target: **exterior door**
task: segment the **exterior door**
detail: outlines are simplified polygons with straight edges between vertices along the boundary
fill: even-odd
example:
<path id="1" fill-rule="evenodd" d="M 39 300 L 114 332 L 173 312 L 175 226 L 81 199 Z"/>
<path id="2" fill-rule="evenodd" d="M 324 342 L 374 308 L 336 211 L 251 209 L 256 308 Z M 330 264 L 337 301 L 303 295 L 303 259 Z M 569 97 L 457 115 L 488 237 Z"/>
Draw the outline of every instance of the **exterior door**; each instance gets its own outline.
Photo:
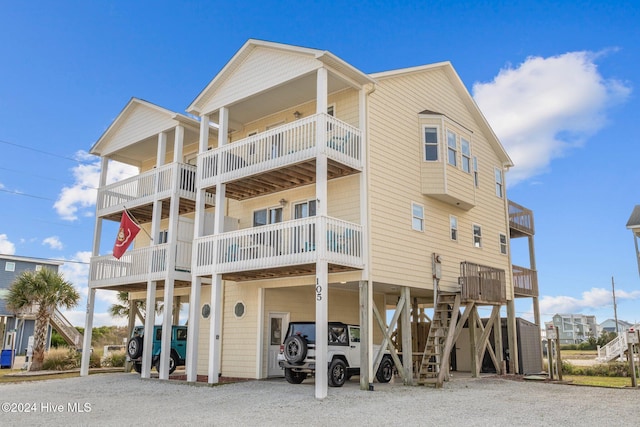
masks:
<path id="1" fill-rule="evenodd" d="M 268 332 L 268 371 L 267 375 L 270 377 L 280 377 L 284 376 L 284 371 L 278 365 L 277 357 L 280 351 L 280 346 L 283 342 L 289 320 L 289 313 L 269 313 Z"/>

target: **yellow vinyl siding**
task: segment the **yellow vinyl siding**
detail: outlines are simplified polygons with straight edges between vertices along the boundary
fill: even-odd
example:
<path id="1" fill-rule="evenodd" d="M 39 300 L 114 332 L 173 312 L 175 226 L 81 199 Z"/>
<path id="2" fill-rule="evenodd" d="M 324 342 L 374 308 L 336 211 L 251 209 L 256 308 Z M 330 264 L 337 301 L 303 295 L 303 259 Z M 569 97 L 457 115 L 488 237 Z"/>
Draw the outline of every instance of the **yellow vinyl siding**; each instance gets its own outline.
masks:
<path id="1" fill-rule="evenodd" d="M 504 269 L 507 275 L 507 284 L 511 280 L 508 258 L 499 253 L 498 232 L 507 233 L 507 224 L 503 198 L 495 197 L 493 168 L 500 165 L 499 158 L 482 133 L 482 129 L 468 110 L 443 69 L 431 69 L 419 72 L 380 79 L 375 92 L 371 95 L 369 106 L 370 180 L 372 277 L 374 281 L 432 289 L 431 257 L 434 252 L 440 254 L 443 260 L 443 277 L 440 283 L 447 290 L 457 290 L 460 262 L 467 261 Z M 430 109 L 449 118 L 447 126 L 470 141 L 472 156 L 478 157 L 480 171 L 480 188 L 476 189 L 473 183 L 473 174 L 468 174 L 447 164 L 444 119 L 440 129 L 439 161 L 429 165 L 431 169 L 425 175 L 420 173 L 425 170 L 423 126 L 437 124 L 437 119 L 419 119 L 419 112 Z M 423 194 L 424 187 L 441 185 L 443 178 L 452 189 L 475 203 L 475 207 L 466 211 Z M 425 208 L 425 232 L 414 231 L 411 227 L 411 202 L 422 204 Z M 483 249 L 473 248 L 471 227 L 474 223 L 482 226 Z M 458 242 L 451 241 L 449 215 L 458 216 Z M 446 178 L 435 176 L 438 168 L 446 169 Z M 458 164 L 460 161 L 460 145 L 458 140 Z M 435 182 L 429 182 L 432 176 Z"/>

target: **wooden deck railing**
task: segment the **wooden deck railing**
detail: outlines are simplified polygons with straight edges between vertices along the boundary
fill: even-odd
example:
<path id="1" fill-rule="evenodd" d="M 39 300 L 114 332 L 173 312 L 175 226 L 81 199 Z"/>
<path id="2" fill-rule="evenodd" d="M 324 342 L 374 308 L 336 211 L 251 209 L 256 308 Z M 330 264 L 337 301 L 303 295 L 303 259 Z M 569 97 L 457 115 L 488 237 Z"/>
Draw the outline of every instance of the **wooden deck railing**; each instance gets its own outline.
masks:
<path id="1" fill-rule="evenodd" d="M 465 302 L 472 301 L 489 304 L 502 304 L 506 302 L 506 288 L 505 271 L 503 270 L 481 265 L 468 262 L 461 262 L 461 275 L 459 279 L 461 287 L 461 301 Z"/>
<path id="2" fill-rule="evenodd" d="M 512 267 L 513 276 L 514 292 L 517 296 L 528 296 L 535 297 L 539 296 L 538 289 L 537 272 L 520 266 L 514 265 Z"/>
<path id="3" fill-rule="evenodd" d="M 509 211 L 509 227 L 517 233 L 512 233 L 512 237 L 518 237 L 513 235 L 520 233 L 528 235 L 534 235 L 535 233 L 533 213 L 532 211 L 510 200 L 508 201 Z"/>
<path id="4" fill-rule="evenodd" d="M 361 130 L 323 113 L 304 118 L 200 154 L 198 158 L 198 166 L 201 187 L 209 187 L 221 182 L 226 182 L 313 159 L 317 153 L 317 130 L 319 126 L 327 128 L 327 141 L 321 148 L 325 150 L 328 157 L 356 169 L 362 169 Z"/>

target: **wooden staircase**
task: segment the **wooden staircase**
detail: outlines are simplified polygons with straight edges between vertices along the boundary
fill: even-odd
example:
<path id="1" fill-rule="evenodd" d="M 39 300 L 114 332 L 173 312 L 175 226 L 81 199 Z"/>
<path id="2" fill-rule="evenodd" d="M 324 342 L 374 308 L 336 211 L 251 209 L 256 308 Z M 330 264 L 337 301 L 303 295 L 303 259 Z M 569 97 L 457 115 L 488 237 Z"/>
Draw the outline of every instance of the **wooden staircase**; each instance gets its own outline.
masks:
<path id="1" fill-rule="evenodd" d="M 83 336 L 62 314 L 56 307 L 54 312 L 50 318 L 50 322 L 52 327 L 62 336 L 69 345 L 77 349 L 81 349 L 83 341 Z"/>
<path id="2" fill-rule="evenodd" d="M 460 302 L 461 298 L 459 293 L 447 293 L 441 292 L 437 294 L 437 300 L 434 309 L 434 313 L 428 335 L 418 375 L 418 384 L 433 384 L 437 388 L 442 387 L 444 381 L 447 376 L 449 365 L 450 354 L 454 344 L 453 340 L 460 309 Z"/>

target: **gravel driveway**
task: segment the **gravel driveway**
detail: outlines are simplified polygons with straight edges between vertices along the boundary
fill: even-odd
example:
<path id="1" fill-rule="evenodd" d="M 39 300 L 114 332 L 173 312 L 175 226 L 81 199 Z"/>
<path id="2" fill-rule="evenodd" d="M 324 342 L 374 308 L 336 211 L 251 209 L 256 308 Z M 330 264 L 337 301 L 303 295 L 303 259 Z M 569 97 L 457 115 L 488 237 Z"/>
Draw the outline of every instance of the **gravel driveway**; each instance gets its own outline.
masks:
<path id="1" fill-rule="evenodd" d="M 136 425 L 295 426 L 305 425 L 318 426 L 445 425 L 488 426 L 550 425 L 555 426 L 637 425 L 639 390 L 595 388 L 543 383 L 521 382 L 493 377 L 477 379 L 455 378 L 441 389 L 422 387 L 406 387 L 395 384 L 375 384 L 375 391 L 360 391 L 357 379 L 349 381 L 343 388 L 330 388 L 327 399 L 319 401 L 314 398 L 314 382 L 309 380 L 300 385 L 291 385 L 280 379 L 229 384 L 214 387 L 186 385 L 182 383 L 140 379 L 135 373 L 98 374 L 85 377 L 12 384 L 0 384 L 0 401 L 2 405 L 0 426 Z"/>

